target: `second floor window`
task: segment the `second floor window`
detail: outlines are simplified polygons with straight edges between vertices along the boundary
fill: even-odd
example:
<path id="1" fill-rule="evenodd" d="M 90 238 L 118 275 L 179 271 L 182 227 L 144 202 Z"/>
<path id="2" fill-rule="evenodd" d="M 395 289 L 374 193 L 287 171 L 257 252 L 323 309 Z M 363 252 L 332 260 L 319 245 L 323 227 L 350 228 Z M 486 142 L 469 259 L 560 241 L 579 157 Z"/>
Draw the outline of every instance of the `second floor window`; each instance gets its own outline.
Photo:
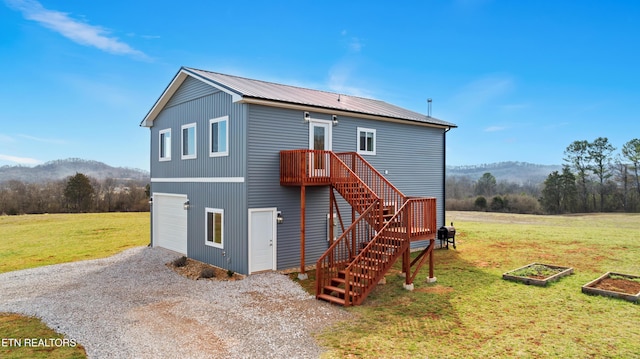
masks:
<path id="1" fill-rule="evenodd" d="M 196 158 L 196 123 L 184 125 L 182 127 L 182 154 L 181 159 L 189 159 Z"/>

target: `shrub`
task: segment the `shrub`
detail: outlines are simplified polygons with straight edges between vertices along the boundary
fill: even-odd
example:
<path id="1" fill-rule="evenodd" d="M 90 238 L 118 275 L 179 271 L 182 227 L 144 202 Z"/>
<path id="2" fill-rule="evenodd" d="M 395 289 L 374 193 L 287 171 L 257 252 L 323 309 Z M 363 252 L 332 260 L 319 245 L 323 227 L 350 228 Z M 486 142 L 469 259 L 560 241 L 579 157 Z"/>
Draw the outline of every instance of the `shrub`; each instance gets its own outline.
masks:
<path id="1" fill-rule="evenodd" d="M 211 268 L 203 268 L 200 273 L 200 277 L 198 278 L 204 278 L 206 279 L 215 277 L 215 271 Z"/>
<path id="2" fill-rule="evenodd" d="M 185 266 L 187 262 L 187 258 L 185 255 L 174 260 L 172 263 L 175 267 L 183 267 Z"/>
<path id="3" fill-rule="evenodd" d="M 234 274 L 234 271 L 230 270 L 227 270 L 227 275 L 230 279 Z"/>

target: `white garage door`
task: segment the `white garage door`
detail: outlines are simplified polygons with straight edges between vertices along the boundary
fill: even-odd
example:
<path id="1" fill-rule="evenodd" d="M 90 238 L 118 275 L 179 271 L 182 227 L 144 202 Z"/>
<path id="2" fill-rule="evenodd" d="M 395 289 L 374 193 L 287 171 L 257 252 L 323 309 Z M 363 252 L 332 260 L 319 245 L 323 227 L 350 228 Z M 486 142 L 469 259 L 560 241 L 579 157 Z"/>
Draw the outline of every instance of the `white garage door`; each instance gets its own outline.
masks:
<path id="1" fill-rule="evenodd" d="M 188 211 L 184 209 L 184 204 L 187 200 L 187 195 L 163 194 L 153 193 L 153 242 L 154 246 L 161 247 L 175 251 L 182 254 L 187 255 L 187 215 Z"/>

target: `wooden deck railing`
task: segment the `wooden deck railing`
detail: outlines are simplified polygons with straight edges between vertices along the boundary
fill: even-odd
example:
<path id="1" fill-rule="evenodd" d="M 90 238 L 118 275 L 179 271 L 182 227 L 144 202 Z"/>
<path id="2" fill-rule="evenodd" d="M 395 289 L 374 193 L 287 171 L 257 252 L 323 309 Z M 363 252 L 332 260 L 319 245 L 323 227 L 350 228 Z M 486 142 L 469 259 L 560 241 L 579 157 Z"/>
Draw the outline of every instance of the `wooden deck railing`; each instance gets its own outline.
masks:
<path id="1" fill-rule="evenodd" d="M 331 155 L 331 151 L 324 151 L 301 149 L 296 150 L 288 150 L 280 152 L 280 179 L 281 185 L 327 185 L 331 184 L 331 175 L 330 171 Z"/>
<path id="2" fill-rule="evenodd" d="M 413 197 L 407 199 L 408 222 L 410 230 L 409 237 L 412 240 L 419 240 L 434 239 L 437 232 L 436 215 L 436 199 L 428 197 Z"/>

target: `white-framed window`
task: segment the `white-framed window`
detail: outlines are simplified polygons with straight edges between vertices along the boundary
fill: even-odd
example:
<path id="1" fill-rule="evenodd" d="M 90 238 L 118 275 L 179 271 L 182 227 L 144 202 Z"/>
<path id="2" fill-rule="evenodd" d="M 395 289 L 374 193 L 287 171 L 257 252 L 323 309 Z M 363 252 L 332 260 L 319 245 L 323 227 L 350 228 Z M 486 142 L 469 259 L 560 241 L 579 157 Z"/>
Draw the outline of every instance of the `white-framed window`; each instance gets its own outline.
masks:
<path id="1" fill-rule="evenodd" d="M 165 129 L 159 131 L 159 161 L 171 161 L 171 129 Z"/>
<path id="2" fill-rule="evenodd" d="M 218 248 L 224 248 L 224 209 L 205 208 L 205 214 L 206 216 L 205 221 L 206 225 L 205 236 L 205 244 L 211 246 Z"/>
<path id="3" fill-rule="evenodd" d="M 209 157 L 228 156 L 228 141 L 229 137 L 228 122 L 228 116 L 224 116 L 209 120 L 209 136 L 210 140 L 209 147 Z"/>
<path id="4" fill-rule="evenodd" d="M 376 130 L 374 129 L 358 127 L 357 130 L 357 145 L 358 143 L 357 153 L 367 155 L 375 155 L 377 143 L 376 142 Z"/>
<path id="5" fill-rule="evenodd" d="M 181 126 L 182 141 L 181 158 L 184 159 L 193 159 L 197 157 L 196 148 L 197 148 L 196 137 L 196 123 L 192 123 Z"/>

